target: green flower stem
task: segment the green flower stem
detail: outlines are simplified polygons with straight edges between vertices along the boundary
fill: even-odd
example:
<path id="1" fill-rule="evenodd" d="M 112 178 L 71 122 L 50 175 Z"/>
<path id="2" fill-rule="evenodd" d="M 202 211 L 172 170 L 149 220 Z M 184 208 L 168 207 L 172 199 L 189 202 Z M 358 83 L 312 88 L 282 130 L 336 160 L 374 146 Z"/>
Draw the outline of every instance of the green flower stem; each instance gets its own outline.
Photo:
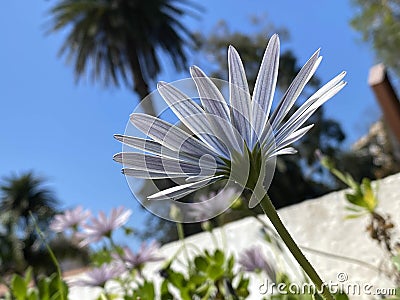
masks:
<path id="1" fill-rule="evenodd" d="M 189 260 L 189 256 L 185 241 L 185 238 L 184 231 L 182 223 L 178 222 L 176 222 L 176 224 L 179 240 L 181 241 L 185 257 L 188 262 L 190 262 Z"/>
<path id="2" fill-rule="evenodd" d="M 260 204 L 264 211 L 267 216 L 290 251 L 300 265 L 313 282 L 324 298 L 328 300 L 335 300 L 329 291 L 329 290 L 310 263 L 304 255 L 296 243 L 291 236 L 282 222 L 271 200 L 266 193 L 260 203 Z"/>
<path id="3" fill-rule="evenodd" d="M 62 271 L 59 263 L 54 253 L 51 248 L 47 242 L 43 233 L 39 227 L 39 226 L 35 217 L 31 211 L 29 211 L 30 216 L 32 219 L 34 223 L 35 230 L 36 230 L 42 242 L 45 246 L 55 267 L 56 267 L 56 270 L 58 277 L 57 283 L 59 291 L 59 296 L 61 300 L 65 300 L 64 293 L 64 287 L 62 279 Z"/>

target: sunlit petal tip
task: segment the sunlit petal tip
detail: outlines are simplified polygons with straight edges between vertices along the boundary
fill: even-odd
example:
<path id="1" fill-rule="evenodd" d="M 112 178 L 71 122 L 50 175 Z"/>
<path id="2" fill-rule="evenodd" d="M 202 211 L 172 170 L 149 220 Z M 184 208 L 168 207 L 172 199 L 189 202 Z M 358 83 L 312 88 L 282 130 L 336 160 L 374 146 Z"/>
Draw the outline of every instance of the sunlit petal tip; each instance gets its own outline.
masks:
<path id="1" fill-rule="evenodd" d="M 228 51 L 228 55 L 234 54 L 238 54 L 238 53 L 234 46 L 230 45 L 229 44 Z"/>
<path id="2" fill-rule="evenodd" d="M 207 77 L 207 76 L 198 66 L 194 65 L 190 67 L 190 73 L 193 78 L 198 77 Z"/>
<path id="3" fill-rule="evenodd" d="M 117 162 L 122 162 L 122 158 L 123 154 L 121 151 L 120 153 L 118 153 L 114 155 L 113 156 L 113 160 Z"/>
<path id="4" fill-rule="evenodd" d="M 268 42 L 268 44 L 277 44 L 273 46 L 280 46 L 280 42 L 279 35 L 277 34 L 273 34 L 275 35 L 272 35 Z"/>
<path id="5" fill-rule="evenodd" d="M 163 88 L 164 87 L 168 85 L 168 83 L 164 81 L 159 81 L 157 84 L 157 89 Z"/>
<path id="6" fill-rule="evenodd" d="M 129 119 L 132 120 L 138 116 L 143 114 L 139 113 L 132 113 L 131 115 L 130 113 Z"/>

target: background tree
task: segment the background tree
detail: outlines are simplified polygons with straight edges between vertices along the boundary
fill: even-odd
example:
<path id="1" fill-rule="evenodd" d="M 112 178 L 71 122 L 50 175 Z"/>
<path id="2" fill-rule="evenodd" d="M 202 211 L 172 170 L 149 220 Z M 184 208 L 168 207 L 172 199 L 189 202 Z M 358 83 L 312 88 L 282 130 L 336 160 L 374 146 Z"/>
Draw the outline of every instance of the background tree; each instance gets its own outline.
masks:
<path id="1" fill-rule="evenodd" d="M 180 0 L 106 0 L 102 1 L 94 0 L 60 0 L 51 10 L 52 23 L 50 32 L 54 32 L 68 28 L 69 32 L 63 45 L 60 50 L 60 54 L 66 54 L 68 61 L 73 61 L 76 78 L 81 78 L 89 69 L 93 80 L 101 80 L 106 85 L 111 84 L 117 86 L 122 82 L 132 88 L 139 96 L 141 100 L 149 94 L 149 84 L 155 80 L 161 69 L 160 57 L 161 53 L 169 57 L 175 67 L 179 71 L 186 66 L 187 59 L 186 48 L 193 46 L 193 36 L 180 20 L 188 14 L 182 6 L 192 9 L 199 9 L 189 2 Z M 144 108 L 146 112 L 152 114 L 154 110 L 149 101 Z"/>
<path id="2" fill-rule="evenodd" d="M 400 57 L 399 53 L 400 45 L 400 0 L 387 0 L 383 1 L 379 0 L 352 0 L 353 5 L 357 10 L 356 15 L 352 18 L 351 23 L 352 27 L 361 33 L 363 40 L 371 44 L 376 54 L 378 60 L 383 62 L 386 66 L 391 68 L 400 77 Z"/>
<path id="3" fill-rule="evenodd" d="M 379 62 L 383 62 L 389 71 L 390 75 L 396 75 L 391 82 L 394 82 L 394 87 L 399 92 L 400 60 L 399 50 L 400 48 L 400 0 L 387 0 L 383 1 L 375 0 L 351 0 L 357 11 L 351 22 L 352 27 L 360 33 L 364 41 L 371 45 Z M 342 160 L 347 161 L 350 171 L 356 173 L 351 175 L 356 178 L 364 177 L 375 178 L 381 178 L 400 171 L 400 145 L 389 127 L 385 124 L 385 120 L 381 119 L 374 123 L 370 128 L 369 132 L 354 145 L 352 152 L 345 155 Z M 362 161 L 369 162 L 360 168 Z M 336 164 L 340 167 L 340 161 Z"/>
<path id="4" fill-rule="evenodd" d="M 35 224 L 31 216 L 31 213 L 37 221 L 39 228 L 44 231 L 48 226 L 51 219 L 56 212 L 57 201 L 51 191 L 45 187 L 42 179 L 34 176 L 31 172 L 19 176 L 15 175 L 5 178 L 0 188 L 1 192 L 0 212 L 3 230 L 3 239 L 7 241 L 8 250 L 0 253 L 6 257 L 2 261 L 3 265 L 1 269 L 3 272 L 9 269 L 16 271 L 21 271 L 28 265 L 35 263 L 35 250 L 37 247 L 38 236 L 35 228 Z"/>
<path id="5" fill-rule="evenodd" d="M 24 271 L 27 266 L 32 266 L 36 274 L 41 273 L 48 273 L 54 271 L 54 266 L 45 247 L 40 238 L 36 226 L 44 233 L 47 233 L 47 229 L 53 216 L 57 213 L 58 202 L 50 189 L 45 186 L 45 180 L 36 176 L 31 172 L 20 175 L 15 175 L 4 178 L 0 188 L 1 193 L 0 202 L 0 276 L 15 272 L 20 273 Z M 60 260 L 79 254 L 83 261 L 87 255 L 86 251 L 80 249 L 70 241 L 54 237 L 47 240 Z"/>

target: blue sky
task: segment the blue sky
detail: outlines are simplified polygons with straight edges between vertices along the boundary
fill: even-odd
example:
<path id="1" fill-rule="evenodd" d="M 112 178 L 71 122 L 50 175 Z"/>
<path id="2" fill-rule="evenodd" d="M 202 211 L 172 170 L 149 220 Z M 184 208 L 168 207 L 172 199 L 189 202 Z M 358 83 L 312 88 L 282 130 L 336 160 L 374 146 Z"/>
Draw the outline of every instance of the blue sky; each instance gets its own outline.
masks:
<path id="1" fill-rule="evenodd" d="M 112 155 L 121 150 L 120 144 L 113 139 L 113 133 L 123 133 L 129 115 L 135 107 L 137 99 L 128 88 L 108 89 L 82 81 L 79 85 L 75 84 L 72 67 L 67 64 L 56 55 L 65 35 L 61 33 L 45 36 L 46 11 L 54 1 L 5 1 L 0 4 L 1 53 L 0 88 L 0 132 L 2 152 L 0 156 L 1 176 L 32 170 L 49 180 L 49 185 L 66 208 L 81 204 L 94 211 L 105 210 L 121 205 L 134 209 L 134 220 L 130 224 L 139 228 L 143 221 L 143 215 L 132 195 L 118 165 L 112 159 Z M 282 45 L 291 48 L 299 58 L 299 62 L 304 63 L 317 48 L 321 47 L 324 59 L 316 74 L 325 82 L 342 70 L 347 70 L 348 86 L 325 106 L 327 115 L 340 121 L 348 136 L 347 146 L 365 133 L 370 123 L 379 117 L 380 111 L 366 82 L 369 68 L 374 63 L 373 54 L 369 47 L 359 42 L 357 34 L 349 27 L 348 23 L 355 10 L 350 6 L 349 1 L 292 1 L 288 0 L 274 1 L 203 0 L 202 4 L 206 10 L 199 20 L 187 19 L 187 25 L 193 30 L 210 30 L 218 20 L 225 19 L 231 28 L 244 31 L 249 30 L 249 16 L 256 15 L 264 17 L 278 27 L 283 26 L 288 29 L 291 39 Z M 181 79 L 182 75 L 170 69 L 160 75 L 159 80 L 170 81 Z"/>

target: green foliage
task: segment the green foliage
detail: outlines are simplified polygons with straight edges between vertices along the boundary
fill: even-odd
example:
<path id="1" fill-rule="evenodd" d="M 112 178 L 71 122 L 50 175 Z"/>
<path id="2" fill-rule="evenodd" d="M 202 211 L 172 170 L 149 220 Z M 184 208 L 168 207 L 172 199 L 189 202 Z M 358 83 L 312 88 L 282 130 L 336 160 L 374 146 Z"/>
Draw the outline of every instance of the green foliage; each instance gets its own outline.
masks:
<path id="1" fill-rule="evenodd" d="M 156 299 L 155 294 L 154 288 L 154 284 L 152 282 L 144 281 L 144 282 L 140 284 L 133 290 L 133 294 L 131 295 L 124 295 L 124 300 L 128 300 L 147 299 Z"/>
<path id="2" fill-rule="evenodd" d="M 362 182 L 358 184 L 349 173 L 344 173 L 336 169 L 332 161 L 327 157 L 322 157 L 321 160 L 321 164 L 326 168 L 334 175 L 349 187 L 351 191 L 345 193 L 345 197 L 350 204 L 350 206 L 346 209 L 353 212 L 346 217 L 349 218 L 356 218 L 366 214 L 373 214 L 378 204 L 377 196 L 374 190 L 371 185 L 371 181 L 367 178 L 363 178 Z"/>
<path id="3" fill-rule="evenodd" d="M 111 263 L 113 259 L 112 254 L 112 252 L 105 246 L 100 249 L 96 251 L 93 251 L 90 255 L 90 261 L 92 262 L 93 266 L 100 266 L 104 264 Z M 120 249 L 117 250 L 120 251 Z"/>
<path id="4" fill-rule="evenodd" d="M 388 0 L 384 1 L 378 0 L 351 0 L 357 9 L 357 14 L 351 19 L 351 26 L 361 34 L 363 40 L 371 44 L 374 49 L 379 60 L 394 70 L 399 77 L 400 73 L 400 61 L 398 51 L 400 47 L 400 2 L 397 0 Z"/>
<path id="5" fill-rule="evenodd" d="M 141 1 L 85 0 L 80 1 L 68 0 L 59 0 L 52 8 L 49 13 L 51 20 L 48 32 L 56 32 L 66 29 L 70 30 L 60 50 L 60 54 L 65 54 L 68 62 L 73 61 L 75 73 L 77 79 L 88 73 L 92 75 L 93 80 L 100 80 L 106 85 L 111 84 L 117 86 L 122 82 L 131 87 L 135 85 L 135 91 L 143 98 L 149 93 L 148 84 L 155 79 L 161 70 L 161 63 L 158 55 L 160 50 L 170 58 L 178 71 L 186 66 L 187 59 L 186 48 L 193 46 L 193 36 L 181 21 L 187 13 L 184 7 L 188 8 L 193 13 L 198 7 L 190 2 L 182 1 L 160 0 Z"/>
<path id="6" fill-rule="evenodd" d="M 1 192 L 0 199 L 0 241 L 4 242 L 0 248 L 0 275 L 4 275 L 11 271 L 17 271 L 22 272 L 27 265 L 34 266 L 38 269 L 43 269 L 47 262 L 45 257 L 46 252 L 44 248 L 40 248 L 33 246 L 39 237 L 35 229 L 35 225 L 31 215 L 32 214 L 36 220 L 37 224 L 41 230 L 45 230 L 48 226 L 51 219 L 56 214 L 56 207 L 58 203 L 51 190 L 44 186 L 45 183 L 43 179 L 36 176 L 32 172 L 28 172 L 19 176 L 15 175 L 4 178 L 0 188 Z"/>
<path id="7" fill-rule="evenodd" d="M 397 255 L 392 257 L 392 261 L 396 268 L 397 268 L 398 272 L 400 272 L 400 254 Z"/>
<path id="8" fill-rule="evenodd" d="M 217 249 L 213 252 L 205 251 L 201 254 L 194 257 L 193 260 L 188 262 L 188 275 L 186 276 L 173 270 L 170 265 L 161 271 L 165 280 L 163 285 L 165 293 L 169 293 L 167 285 L 171 285 L 178 289 L 183 300 L 189 300 L 196 296 L 200 299 L 245 299 L 249 294 L 248 288 L 249 280 L 241 274 L 235 274 L 233 271 L 235 261 L 233 256 L 227 257 L 222 250 Z"/>
<path id="9" fill-rule="evenodd" d="M 21 276 L 16 274 L 13 275 L 11 280 L 9 293 L 6 297 L 6 299 L 27 300 L 66 300 L 68 293 L 68 287 L 64 281 L 56 274 L 52 274 L 51 276 L 45 277 L 40 278 L 36 286 L 32 286 L 32 269 L 29 267 L 25 273 L 25 276 Z M 60 284 L 62 285 L 63 289 L 60 289 Z"/>

